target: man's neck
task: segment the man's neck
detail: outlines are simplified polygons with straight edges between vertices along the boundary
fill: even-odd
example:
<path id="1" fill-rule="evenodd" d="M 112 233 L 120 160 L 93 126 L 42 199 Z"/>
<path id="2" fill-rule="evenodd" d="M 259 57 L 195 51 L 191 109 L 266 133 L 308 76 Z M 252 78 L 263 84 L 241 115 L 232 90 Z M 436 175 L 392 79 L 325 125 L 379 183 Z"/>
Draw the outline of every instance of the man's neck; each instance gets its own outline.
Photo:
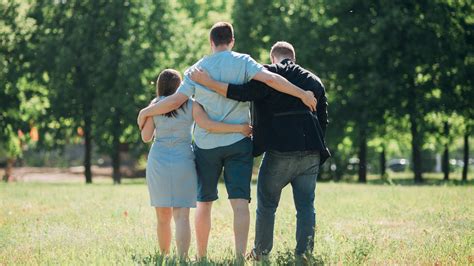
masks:
<path id="1" fill-rule="evenodd" d="M 224 51 L 230 51 L 230 47 L 227 45 L 219 45 L 221 46 L 217 46 L 213 49 L 213 53 L 216 53 Z"/>

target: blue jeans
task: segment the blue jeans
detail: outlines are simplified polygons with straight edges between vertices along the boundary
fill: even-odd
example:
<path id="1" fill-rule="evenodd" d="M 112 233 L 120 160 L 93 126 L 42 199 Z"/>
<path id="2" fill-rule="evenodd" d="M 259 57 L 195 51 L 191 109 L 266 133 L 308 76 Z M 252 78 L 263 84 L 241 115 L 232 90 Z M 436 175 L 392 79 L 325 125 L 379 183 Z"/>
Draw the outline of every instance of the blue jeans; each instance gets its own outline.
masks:
<path id="1" fill-rule="evenodd" d="M 282 189 L 287 185 L 291 184 L 293 191 L 293 196 L 295 205 L 297 212 L 296 217 L 297 221 L 296 234 L 296 239 L 297 243 L 295 253 L 299 255 L 303 254 L 307 251 L 312 252 L 314 245 L 315 215 L 315 210 L 314 206 L 316 179 L 319 172 L 320 157 L 319 152 L 280 152 L 270 151 L 265 153 L 259 173 L 258 179 L 256 231 L 254 247 L 254 251 L 257 256 L 266 255 L 270 252 L 273 246 L 273 238 L 275 217 L 275 213 L 279 203 Z"/>

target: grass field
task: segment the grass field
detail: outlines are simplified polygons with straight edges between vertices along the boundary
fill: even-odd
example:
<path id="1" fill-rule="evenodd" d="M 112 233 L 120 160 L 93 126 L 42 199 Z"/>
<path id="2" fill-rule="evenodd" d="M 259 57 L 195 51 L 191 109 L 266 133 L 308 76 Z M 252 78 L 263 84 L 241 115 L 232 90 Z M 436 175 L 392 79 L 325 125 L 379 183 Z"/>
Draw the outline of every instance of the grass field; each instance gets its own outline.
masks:
<path id="1" fill-rule="evenodd" d="M 317 187 L 317 229 L 315 250 L 310 262 L 329 264 L 341 263 L 350 265 L 355 264 L 474 264 L 474 195 L 473 186 L 440 185 L 436 186 L 365 185 L 341 183 L 319 183 Z M 147 190 L 143 180 L 127 180 L 122 186 L 114 186 L 104 180 L 90 186 L 77 183 L 17 183 L 0 185 L 0 265 L 25 264 L 130 264 L 144 263 L 161 264 L 161 258 L 156 252 L 154 210 L 149 206 Z M 231 262 L 233 245 L 231 213 L 224 187 L 220 185 L 221 199 L 216 202 L 213 212 L 213 229 L 211 233 L 209 261 L 226 265 Z M 282 264 L 293 263 L 292 250 L 295 244 L 295 211 L 290 188 L 284 191 L 277 215 L 275 237 L 275 246 L 269 262 Z M 252 220 L 249 247 L 253 240 L 255 209 L 255 201 L 251 203 Z M 190 255 L 196 254 L 193 246 Z"/>

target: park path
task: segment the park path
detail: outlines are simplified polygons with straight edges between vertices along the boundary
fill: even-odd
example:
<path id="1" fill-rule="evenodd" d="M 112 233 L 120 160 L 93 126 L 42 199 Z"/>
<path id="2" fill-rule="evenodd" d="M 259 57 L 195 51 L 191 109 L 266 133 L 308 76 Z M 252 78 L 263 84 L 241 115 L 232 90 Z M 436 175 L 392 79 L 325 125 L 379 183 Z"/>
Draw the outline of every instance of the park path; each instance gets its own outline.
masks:
<path id="1" fill-rule="evenodd" d="M 83 181 L 84 178 L 83 173 L 83 169 L 82 165 L 77 167 L 63 168 L 39 167 L 20 167 L 14 168 L 13 174 L 15 181 L 24 182 L 53 182 L 76 181 Z M 111 178 L 112 172 L 112 167 L 99 167 L 93 166 L 92 170 L 94 178 Z M 0 172 L 0 176 L 4 176 L 3 168 Z"/>

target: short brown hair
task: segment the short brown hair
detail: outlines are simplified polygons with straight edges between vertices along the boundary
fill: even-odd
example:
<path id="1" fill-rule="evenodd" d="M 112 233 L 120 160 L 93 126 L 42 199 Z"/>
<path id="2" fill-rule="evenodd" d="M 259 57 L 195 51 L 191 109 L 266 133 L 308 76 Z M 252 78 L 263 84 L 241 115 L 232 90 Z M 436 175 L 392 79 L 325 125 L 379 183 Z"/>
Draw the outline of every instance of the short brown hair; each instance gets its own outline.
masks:
<path id="1" fill-rule="evenodd" d="M 270 54 L 272 56 L 280 58 L 288 58 L 294 61 L 296 59 L 294 47 L 290 43 L 283 41 L 278 41 L 272 46 Z"/>
<path id="2" fill-rule="evenodd" d="M 234 33 L 233 28 L 231 24 L 226 22 L 218 22 L 213 25 L 210 31 L 210 37 L 211 41 L 216 45 L 214 46 L 225 45 L 230 44 L 234 38 Z"/>
<path id="3" fill-rule="evenodd" d="M 164 69 L 159 75 L 157 79 L 156 86 L 156 91 L 157 97 L 164 96 L 169 96 L 175 93 L 177 89 L 181 83 L 181 77 L 180 73 L 176 70 L 172 69 Z M 177 110 L 174 110 L 163 115 L 169 117 L 175 117 L 177 114 Z M 179 108 L 184 108 L 185 104 L 184 104 Z"/>

